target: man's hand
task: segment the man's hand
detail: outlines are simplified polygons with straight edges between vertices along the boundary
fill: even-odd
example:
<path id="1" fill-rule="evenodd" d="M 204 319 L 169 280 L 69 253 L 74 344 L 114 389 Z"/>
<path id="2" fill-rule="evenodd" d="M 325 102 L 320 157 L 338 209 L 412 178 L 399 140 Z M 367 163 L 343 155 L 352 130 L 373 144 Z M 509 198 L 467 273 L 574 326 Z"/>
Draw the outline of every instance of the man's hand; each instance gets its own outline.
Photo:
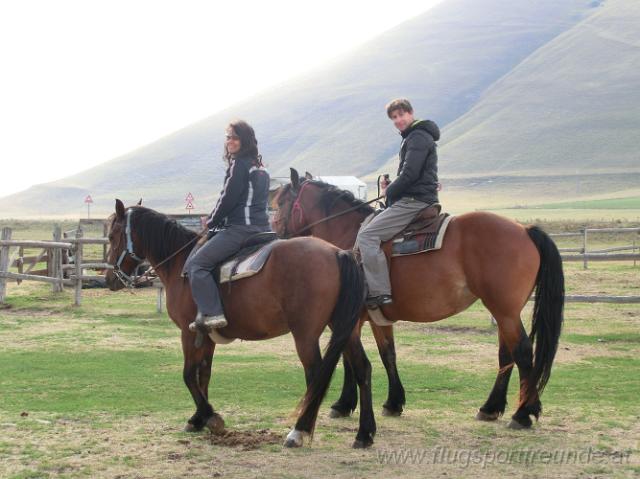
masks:
<path id="1" fill-rule="evenodd" d="M 390 183 L 391 183 L 390 179 L 389 174 L 384 174 L 381 179 L 380 184 L 380 188 L 381 194 L 382 196 L 386 196 L 386 190 Z"/>

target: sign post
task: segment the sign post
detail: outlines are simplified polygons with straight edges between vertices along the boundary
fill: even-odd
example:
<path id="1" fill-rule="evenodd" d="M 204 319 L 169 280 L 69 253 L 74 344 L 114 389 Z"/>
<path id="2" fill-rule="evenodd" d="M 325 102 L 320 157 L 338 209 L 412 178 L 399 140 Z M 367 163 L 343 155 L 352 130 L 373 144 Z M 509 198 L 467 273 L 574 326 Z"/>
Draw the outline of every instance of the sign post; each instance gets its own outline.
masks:
<path id="1" fill-rule="evenodd" d="M 87 219 L 90 219 L 90 206 L 93 201 L 91 195 L 87 195 L 84 201 L 87 205 Z"/>
<path id="2" fill-rule="evenodd" d="M 188 212 L 188 214 L 191 214 L 191 210 L 195 209 L 194 208 L 194 203 L 193 205 L 194 198 L 190 191 L 185 199 L 186 205 L 186 209 Z"/>

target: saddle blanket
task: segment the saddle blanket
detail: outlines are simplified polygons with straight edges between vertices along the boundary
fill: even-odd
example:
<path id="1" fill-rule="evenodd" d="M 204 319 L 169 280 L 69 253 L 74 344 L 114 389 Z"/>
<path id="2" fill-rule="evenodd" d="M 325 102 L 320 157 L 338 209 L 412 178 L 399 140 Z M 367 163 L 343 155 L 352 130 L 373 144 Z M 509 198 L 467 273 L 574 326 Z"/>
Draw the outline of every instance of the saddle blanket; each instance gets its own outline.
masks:
<path id="1" fill-rule="evenodd" d="M 274 245 L 283 240 L 274 240 L 262 245 L 257 249 L 253 248 L 248 254 L 242 254 L 227 261 L 223 262 L 219 269 L 219 284 L 227 283 L 255 275 L 260 272 L 269 257 Z"/>
<path id="2" fill-rule="evenodd" d="M 396 235 L 391 240 L 391 257 L 418 254 L 440 249 L 442 247 L 447 229 L 450 222 L 453 218 L 449 213 L 440 213 L 441 207 L 438 203 L 426 208 L 417 214 L 416 218 L 408 224 L 406 228 Z M 361 230 L 375 217 L 376 213 L 372 213 L 363 222 L 360 227 Z M 356 244 L 355 249 L 360 247 Z"/>

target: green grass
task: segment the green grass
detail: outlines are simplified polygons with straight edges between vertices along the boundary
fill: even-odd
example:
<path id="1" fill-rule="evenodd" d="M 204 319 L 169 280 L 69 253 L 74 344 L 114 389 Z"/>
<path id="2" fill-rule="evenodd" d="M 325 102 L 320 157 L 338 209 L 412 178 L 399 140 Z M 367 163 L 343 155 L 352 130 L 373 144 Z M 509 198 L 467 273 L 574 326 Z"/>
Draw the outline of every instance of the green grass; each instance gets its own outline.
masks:
<path id="1" fill-rule="evenodd" d="M 572 304 L 566 305 L 565 323 L 552 376 L 542 397 L 544 413 L 532 432 L 511 431 L 505 427 L 518 402 L 518 373 L 513 374 L 505 417 L 494 423 L 479 423 L 472 419 L 491 389 L 497 369 L 497 335 L 486 310 L 479 302 L 453 318 L 430 324 L 401 323 L 394 328 L 399 372 L 406 390 L 407 402 L 402 418 L 382 417 L 379 413 L 387 394 L 387 379 L 368 325 L 363 330 L 363 341 L 373 367 L 372 388 L 378 431 L 373 449 L 365 452 L 349 448 L 358 427 L 358 414 L 338 421 L 327 418 L 327 409 L 340 393 L 343 366 L 337 368 L 330 391 L 321 409 L 313 445 L 298 451 L 283 450 L 280 442 L 295 420 L 291 415 L 304 390 L 304 376 L 290 336 L 262 342 L 237 342 L 216 348 L 210 394 L 212 405 L 225 419 L 229 432 L 244 437 L 266 429 L 277 438 L 248 451 L 238 446 L 212 444 L 208 434 L 192 435 L 180 431 L 195 408 L 182 380 L 182 356 L 178 330 L 165 313 L 155 312 L 155 290 L 113 293 L 103 290 L 85 290 L 82 307 L 72 307 L 72 290 L 53 295 L 47 285 L 26 282 L 20 285 L 9 283 L 8 308 L 0 311 L 0 477 L 16 478 L 99 477 L 254 477 L 258 471 L 264 477 L 387 477 L 462 476 L 491 477 L 514 476 L 578 476 L 633 477 L 638 471 L 640 368 L 640 312 L 636 305 Z M 464 469 L 454 464 L 379 464 L 376 458 L 379 451 L 401 448 L 431 449 L 439 446 L 484 451 L 531 449 L 557 450 L 566 448 L 632 452 L 633 463 L 567 465 L 551 470 L 539 462 L 529 466 L 505 464 Z M 639 294 L 640 268 L 629 262 L 592 264 L 586 272 L 577 262 L 564 265 L 569 293 Z M 556 231 L 573 230 L 577 223 L 553 222 L 544 225 Z M 526 330 L 530 328 L 531 304 L 522 313 Z M 621 238 L 593 238 L 604 245 L 613 244 Z M 41 234 L 36 226 L 30 234 Z"/>
<path id="2" fill-rule="evenodd" d="M 592 200 L 575 201 L 552 203 L 539 205 L 537 208 L 548 209 L 588 209 L 597 210 L 604 209 L 608 210 L 627 209 L 640 209 L 640 196 L 636 196 L 634 197 L 616 198 Z"/>

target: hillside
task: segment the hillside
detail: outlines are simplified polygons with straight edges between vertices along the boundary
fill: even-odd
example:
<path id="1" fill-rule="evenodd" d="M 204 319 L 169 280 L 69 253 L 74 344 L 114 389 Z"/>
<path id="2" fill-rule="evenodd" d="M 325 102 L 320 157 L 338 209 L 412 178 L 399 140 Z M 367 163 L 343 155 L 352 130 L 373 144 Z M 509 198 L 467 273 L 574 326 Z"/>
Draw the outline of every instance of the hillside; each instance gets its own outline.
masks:
<path id="1" fill-rule="evenodd" d="M 565 200 L 569 197 L 580 198 L 603 193 L 630 192 L 640 184 L 640 153 L 636 147 L 640 127 L 640 18 L 640 2 L 629 0 L 608 0 L 596 13 L 542 47 L 488 89 L 477 104 L 445 129 L 440 147 L 442 172 L 460 184 L 469 185 L 471 181 L 482 190 L 482 183 L 490 179 L 515 177 L 516 182 L 503 188 L 499 194 L 509 193 L 512 202 L 532 201 L 542 196 Z M 538 184 L 532 188 L 532 178 L 522 180 L 523 176 L 538 178 Z"/>
<path id="2" fill-rule="evenodd" d="M 488 89 L 534 52 L 594 12 L 593 0 L 541 0 L 534 2 L 527 0 L 448 0 L 437 7 L 385 33 L 372 41 L 313 72 L 285 83 L 232 108 L 223 111 L 116 159 L 56 182 L 36 186 L 0 200 L 0 217 L 39 215 L 78 215 L 84 212 L 82 200 L 87 193 L 93 194 L 95 213 L 111 212 L 116 195 L 131 203 L 142 195 L 150 206 L 167 211 L 181 211 L 185 194 L 192 191 L 198 209 L 208 210 L 219 190 L 223 171 L 219 156 L 222 149 L 222 132 L 225 124 L 234 117 L 244 117 L 256 127 L 263 155 L 273 175 L 284 174 L 290 165 L 322 175 L 354 174 L 364 176 L 382 166 L 398 148 L 398 139 L 385 116 L 383 106 L 391 97 L 404 96 L 411 98 L 417 110 L 445 125 L 468 113 Z"/>

